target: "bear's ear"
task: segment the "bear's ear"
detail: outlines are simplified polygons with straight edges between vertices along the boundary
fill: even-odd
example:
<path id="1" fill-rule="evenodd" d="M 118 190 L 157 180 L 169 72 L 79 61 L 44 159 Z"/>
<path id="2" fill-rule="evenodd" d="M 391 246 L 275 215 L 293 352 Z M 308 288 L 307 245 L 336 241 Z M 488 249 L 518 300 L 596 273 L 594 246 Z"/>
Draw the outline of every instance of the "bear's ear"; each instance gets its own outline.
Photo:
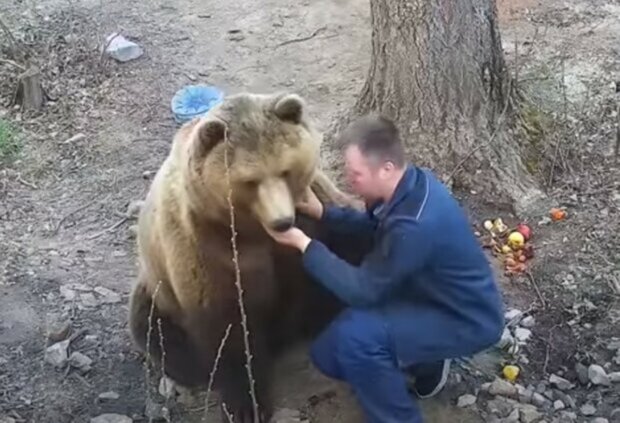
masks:
<path id="1" fill-rule="evenodd" d="M 285 94 L 276 101 L 274 108 L 274 112 L 280 119 L 293 122 L 299 124 L 302 118 L 305 106 L 304 102 L 301 97 L 295 94 Z"/>
<path id="2" fill-rule="evenodd" d="M 198 127 L 196 129 L 196 136 L 197 138 L 194 143 L 194 153 L 196 158 L 201 158 L 206 156 L 216 145 L 224 140 L 227 128 L 224 122 L 216 118 L 210 118 L 207 120 L 203 120 L 198 123 Z"/>

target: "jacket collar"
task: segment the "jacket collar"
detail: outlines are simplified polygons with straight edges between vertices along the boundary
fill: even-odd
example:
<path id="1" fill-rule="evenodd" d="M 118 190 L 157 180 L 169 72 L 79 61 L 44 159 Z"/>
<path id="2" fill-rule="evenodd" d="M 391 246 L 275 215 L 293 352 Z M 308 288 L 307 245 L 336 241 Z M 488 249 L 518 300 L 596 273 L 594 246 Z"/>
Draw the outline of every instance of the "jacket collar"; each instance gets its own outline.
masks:
<path id="1" fill-rule="evenodd" d="M 406 169 L 397 185 L 390 201 L 386 203 L 381 202 L 377 203 L 370 208 L 369 212 L 381 220 L 383 220 L 414 188 L 418 178 L 418 169 L 412 165 L 407 165 Z"/>

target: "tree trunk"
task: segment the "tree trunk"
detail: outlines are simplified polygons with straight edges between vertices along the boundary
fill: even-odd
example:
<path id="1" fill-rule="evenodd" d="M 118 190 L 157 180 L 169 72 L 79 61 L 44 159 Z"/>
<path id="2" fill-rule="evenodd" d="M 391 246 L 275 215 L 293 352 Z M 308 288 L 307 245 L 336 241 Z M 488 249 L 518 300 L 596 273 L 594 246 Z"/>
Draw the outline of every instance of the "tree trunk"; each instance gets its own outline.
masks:
<path id="1" fill-rule="evenodd" d="M 430 167 L 446 182 L 453 183 L 454 188 L 465 188 L 479 192 L 487 199 L 516 206 L 517 211 L 543 197 L 533 177 L 528 174 L 520 159 L 522 152 L 517 139 L 509 135 L 512 105 L 511 83 L 504 61 L 501 40 L 496 20 L 497 12 L 494 0 L 370 0 L 372 28 L 372 59 L 368 75 L 360 97 L 350 118 L 372 111 L 379 111 L 396 120 L 411 158 L 417 164 Z"/>

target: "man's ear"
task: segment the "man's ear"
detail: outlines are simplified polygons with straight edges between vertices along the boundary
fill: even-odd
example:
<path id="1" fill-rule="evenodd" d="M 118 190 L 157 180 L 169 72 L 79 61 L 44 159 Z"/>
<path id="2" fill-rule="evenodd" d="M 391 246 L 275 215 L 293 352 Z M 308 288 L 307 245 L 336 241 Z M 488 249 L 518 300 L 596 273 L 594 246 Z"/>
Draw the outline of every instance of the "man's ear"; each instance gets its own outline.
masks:
<path id="1" fill-rule="evenodd" d="M 224 122 L 216 118 L 210 118 L 207 120 L 202 120 L 198 123 L 194 133 L 195 135 L 193 150 L 193 154 L 195 159 L 203 158 L 219 143 L 225 140 L 227 127 Z"/>
<path id="2" fill-rule="evenodd" d="M 302 98 L 296 94 L 283 94 L 276 102 L 274 106 L 274 112 L 280 119 L 298 124 L 300 123 L 302 118 L 305 107 L 305 104 Z"/>

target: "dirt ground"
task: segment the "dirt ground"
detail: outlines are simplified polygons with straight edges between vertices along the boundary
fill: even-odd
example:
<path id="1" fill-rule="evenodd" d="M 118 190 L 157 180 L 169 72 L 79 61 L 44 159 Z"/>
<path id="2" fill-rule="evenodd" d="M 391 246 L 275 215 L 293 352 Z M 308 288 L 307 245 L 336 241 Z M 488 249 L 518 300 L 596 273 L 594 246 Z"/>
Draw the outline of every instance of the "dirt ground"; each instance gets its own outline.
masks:
<path id="1" fill-rule="evenodd" d="M 136 273 L 133 202 L 143 198 L 151 177 L 166 155 L 176 127 L 168 107 L 174 92 L 184 85 L 197 82 L 217 85 L 226 92 L 292 90 L 305 97 L 320 128 L 326 131 L 337 116 L 351 106 L 363 83 L 369 60 L 370 23 L 367 2 L 350 0 L 171 1 L 0 0 L 0 17 L 41 66 L 44 86 L 51 100 L 41 114 L 30 116 L 8 106 L 19 70 L 15 63 L 3 58 L 10 40 L 0 31 L 0 118 L 13 123 L 22 147 L 15 160 L 0 162 L 0 421 L 49 423 L 84 422 L 102 413 L 118 413 L 143 421 L 146 406 L 164 399 L 147 400 L 144 366 L 130 343 L 126 326 L 127 296 Z M 456 408 L 456 398 L 463 393 L 478 393 L 479 383 L 499 375 L 503 362 L 515 362 L 521 367 L 520 384 L 536 384 L 553 373 L 575 380 L 575 362 L 598 363 L 609 372 L 620 370 L 610 343 L 620 338 L 620 217 L 620 170 L 615 156 L 620 76 L 620 5 L 616 0 L 520 1 L 499 0 L 503 46 L 516 81 L 539 108 L 527 115 L 540 149 L 553 149 L 555 174 L 548 189 L 554 205 L 567 208 L 568 219 L 549 224 L 546 210 L 531 218 L 536 252 L 529 277 L 501 278 L 507 306 L 529 312 L 535 319 L 531 338 L 515 358 L 494 350 L 456 365 L 449 387 L 436 399 L 421 402 L 428 422 L 480 422 L 493 420 L 481 400 L 473 407 Z M 345 388 L 320 376 L 309 364 L 302 347 L 283 362 L 278 370 L 278 406 L 301 411 L 311 422 L 361 422 L 358 406 Z M 575 422 L 610 416 L 620 405 L 620 385 L 609 387 L 578 386 L 571 394 L 577 403 Z M 68 322 L 71 329 L 69 352 L 79 351 L 93 360 L 87 372 L 68 365 L 59 370 L 45 361 L 46 336 Z M 145 55 L 123 65 L 103 58 L 98 47 L 115 30 L 141 45 Z M 202 404 L 179 398 L 169 404 L 174 422 L 200 421 Z M 476 202 L 475 192 L 463 196 L 475 222 L 499 216 L 513 224 L 517 218 Z M 585 401 L 597 407 L 593 416 L 578 409 Z"/>

